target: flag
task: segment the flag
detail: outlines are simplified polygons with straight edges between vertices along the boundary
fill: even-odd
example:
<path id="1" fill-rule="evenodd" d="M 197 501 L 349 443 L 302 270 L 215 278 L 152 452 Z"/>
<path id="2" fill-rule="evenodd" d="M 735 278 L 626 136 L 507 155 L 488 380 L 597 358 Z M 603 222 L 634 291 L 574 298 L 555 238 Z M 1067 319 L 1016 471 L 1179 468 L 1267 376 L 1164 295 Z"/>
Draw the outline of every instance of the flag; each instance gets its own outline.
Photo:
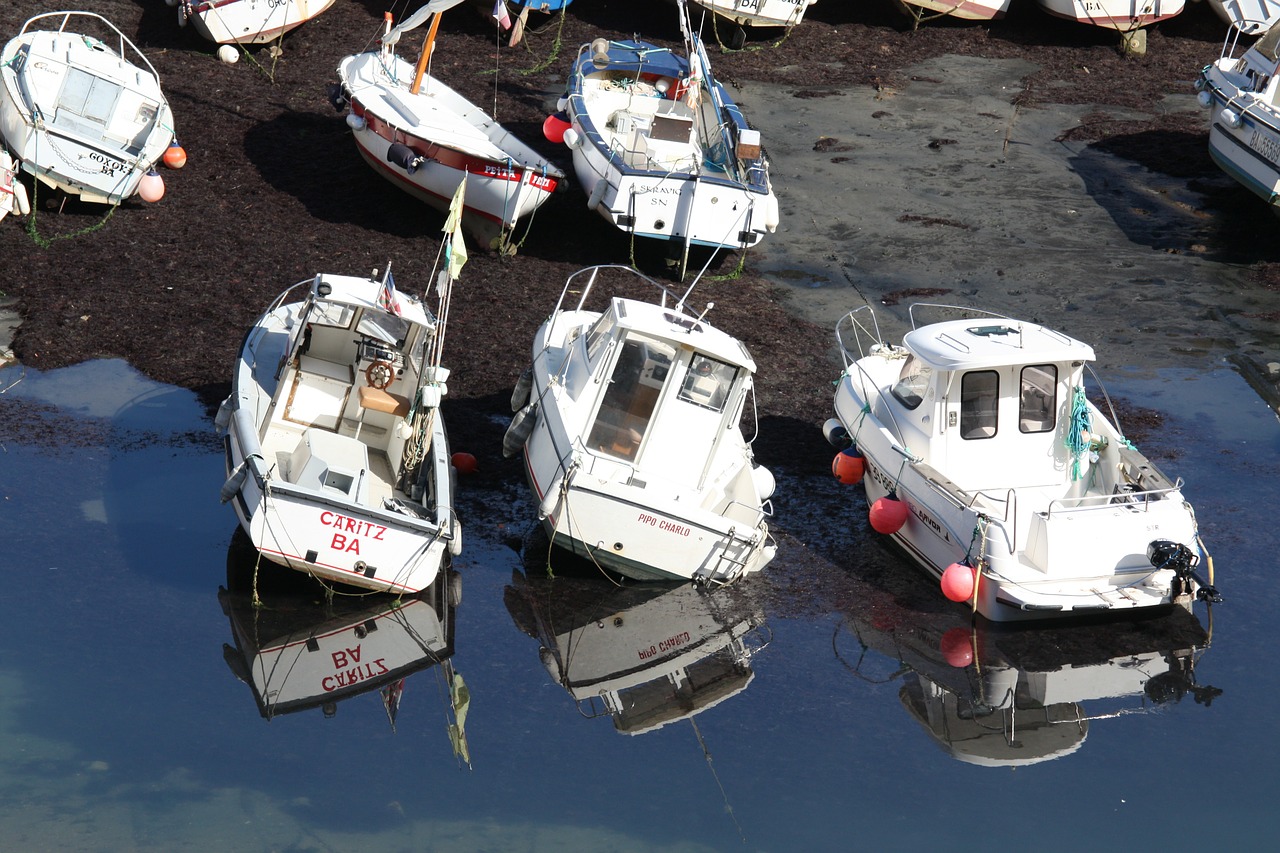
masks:
<path id="1" fill-rule="evenodd" d="M 389 263 L 377 300 L 377 307 L 396 316 L 401 316 L 402 312 L 397 296 L 396 291 Z"/>
<path id="2" fill-rule="evenodd" d="M 403 678 L 382 688 L 381 692 L 382 700 L 393 731 L 395 731 L 395 724 L 404 686 Z"/>
<path id="3" fill-rule="evenodd" d="M 512 24 L 506 5 L 505 0 L 496 0 L 492 15 L 501 29 L 506 30 L 511 28 Z"/>
<path id="4" fill-rule="evenodd" d="M 468 258 L 461 226 L 464 207 L 466 181 L 465 177 L 460 183 L 450 203 L 449 212 L 444 228 L 446 236 L 446 270 L 450 279 L 457 279 Z"/>

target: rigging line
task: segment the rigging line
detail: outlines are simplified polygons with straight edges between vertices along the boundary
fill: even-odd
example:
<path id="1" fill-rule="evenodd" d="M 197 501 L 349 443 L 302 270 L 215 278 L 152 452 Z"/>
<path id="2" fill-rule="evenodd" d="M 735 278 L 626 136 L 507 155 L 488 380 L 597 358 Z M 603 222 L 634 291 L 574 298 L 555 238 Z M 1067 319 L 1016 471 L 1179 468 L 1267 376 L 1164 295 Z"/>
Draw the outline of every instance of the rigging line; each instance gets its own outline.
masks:
<path id="1" fill-rule="evenodd" d="M 747 840 L 741 825 L 738 820 L 722 783 L 715 769 L 712 756 L 698 727 L 695 719 L 690 718 L 690 723 L 705 757 L 706 762 L 721 793 L 725 804 L 725 808 L 732 820 L 742 842 L 746 844 Z"/>

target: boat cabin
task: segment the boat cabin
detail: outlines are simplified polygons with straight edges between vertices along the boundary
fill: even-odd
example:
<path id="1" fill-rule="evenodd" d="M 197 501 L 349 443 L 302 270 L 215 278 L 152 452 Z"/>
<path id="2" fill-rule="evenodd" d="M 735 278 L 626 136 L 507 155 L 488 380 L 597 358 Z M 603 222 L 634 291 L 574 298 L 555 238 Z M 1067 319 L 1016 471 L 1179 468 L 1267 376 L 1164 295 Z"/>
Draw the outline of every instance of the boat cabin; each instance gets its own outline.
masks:
<path id="1" fill-rule="evenodd" d="M 661 465 L 666 477 L 700 487 L 717 459 L 716 447 L 726 433 L 738 425 L 755 366 L 742 344 L 700 321 L 668 308 L 614 297 L 608 310 L 571 343 L 564 370 L 566 385 L 583 410 L 591 409 L 584 434 L 587 451 L 638 467 Z"/>
<path id="2" fill-rule="evenodd" d="M 1083 365 L 1094 357 L 1091 347 L 1068 336 L 1034 324 L 999 319 L 983 318 L 934 324 L 911 331 L 904 338 L 906 354 L 896 382 L 883 400 L 886 421 L 896 425 L 907 449 L 966 489 L 1053 485 L 1069 482 L 1069 455 L 1063 440 L 1070 422 L 1074 388 L 1083 385 Z"/>

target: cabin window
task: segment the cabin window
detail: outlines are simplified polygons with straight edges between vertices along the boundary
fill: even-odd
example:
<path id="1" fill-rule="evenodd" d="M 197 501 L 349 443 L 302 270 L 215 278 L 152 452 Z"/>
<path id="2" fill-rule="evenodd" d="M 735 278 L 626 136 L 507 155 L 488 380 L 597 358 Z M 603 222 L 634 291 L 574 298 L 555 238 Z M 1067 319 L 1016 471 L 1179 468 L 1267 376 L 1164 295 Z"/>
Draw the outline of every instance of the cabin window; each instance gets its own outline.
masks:
<path id="1" fill-rule="evenodd" d="M 1055 429 L 1057 404 L 1056 396 L 1057 382 L 1057 369 L 1054 364 L 1025 366 L 1021 371 L 1020 384 L 1019 428 L 1022 433 L 1035 433 L 1048 432 Z"/>
<path id="2" fill-rule="evenodd" d="M 922 402 L 931 378 L 932 370 L 913 355 L 908 357 L 900 372 L 898 380 L 892 389 L 893 396 L 909 410 L 913 410 L 919 407 Z"/>
<path id="3" fill-rule="evenodd" d="M 965 439 L 980 439 L 993 437 L 997 431 L 997 403 L 999 396 L 999 380 L 996 371 L 985 370 L 966 373 L 961 380 L 961 406 L 960 421 L 961 437 Z"/>
<path id="4" fill-rule="evenodd" d="M 673 348 L 656 340 L 638 335 L 631 335 L 624 341 L 588 439 L 588 446 L 603 453 L 629 460 L 634 459 L 648 426 L 662 388 L 669 374 L 674 354 Z"/>
<path id="5" fill-rule="evenodd" d="M 306 321 L 313 324 L 338 328 L 349 328 L 355 311 L 352 307 L 336 303 L 326 302 L 314 302 Z"/>
<path id="6" fill-rule="evenodd" d="M 401 317 L 381 312 L 365 311 L 357 327 L 357 332 L 366 337 L 394 347 L 402 347 L 407 337 L 410 323 Z"/>
<path id="7" fill-rule="evenodd" d="M 694 354 L 678 395 L 680 399 L 719 412 L 723 410 L 738 369 L 732 365 L 701 354 Z"/>

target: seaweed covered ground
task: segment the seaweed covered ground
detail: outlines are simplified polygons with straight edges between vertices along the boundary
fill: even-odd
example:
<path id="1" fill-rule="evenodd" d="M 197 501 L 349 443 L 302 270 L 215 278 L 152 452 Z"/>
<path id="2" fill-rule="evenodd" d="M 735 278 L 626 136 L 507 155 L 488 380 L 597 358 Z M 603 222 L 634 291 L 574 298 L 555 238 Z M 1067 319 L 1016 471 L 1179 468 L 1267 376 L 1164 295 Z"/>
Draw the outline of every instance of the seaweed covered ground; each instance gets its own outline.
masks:
<path id="1" fill-rule="evenodd" d="M 343 0 L 275 45 L 251 48 L 232 66 L 217 60 L 214 46 L 177 23 L 175 9 L 158 0 L 95 0 L 91 8 L 110 19 L 144 50 L 161 75 L 189 161 L 184 169 L 165 172 L 167 193 L 157 204 L 131 200 L 110 213 L 38 191 L 34 217 L 0 222 L 0 290 L 14 299 L 23 319 L 12 347 L 22 364 L 48 370 L 96 357 L 122 357 L 156 380 L 191 388 L 211 405 L 224 396 L 237 345 L 254 316 L 284 287 L 320 272 L 367 273 L 392 261 L 400 289 L 424 290 L 437 257 L 443 217 L 376 177 L 358 155 L 345 125 L 325 96 L 342 56 L 369 48 L 381 31 L 384 12 L 405 13 L 404 2 Z M 982 25 L 939 19 L 914 29 L 891 0 L 821 0 L 792 32 L 754 31 L 743 50 L 723 51 L 721 29 L 706 26 L 717 76 L 730 85 L 748 81 L 770 84 L 779 99 L 812 99 L 851 89 L 903 87 L 916 64 L 943 54 L 1028 61 L 1036 67 L 1013 97 L 1023 110 L 1047 103 L 1106 104 L 1150 112 L 1153 118 L 1131 123 L 1100 115 L 1071 129 L 1071 136 L 1236 200 L 1206 155 L 1204 116 L 1153 109 L 1169 92 L 1186 92 L 1197 69 L 1218 54 L 1225 27 L 1203 3 L 1150 30 L 1145 57 L 1122 57 L 1115 33 L 1053 19 L 1027 0 L 1016 0 L 1006 20 Z M 515 482 L 519 466 L 499 454 L 512 383 L 529 359 L 529 342 L 571 272 L 588 264 L 631 261 L 656 275 L 665 274 L 659 252 L 633 243 L 585 209 L 580 188 L 571 187 L 537 212 L 511 258 L 474 249 L 454 295 L 445 360 L 453 369 L 448 406 L 455 448 L 470 451 L 480 460 L 479 482 Z M 672 3 L 580 0 L 563 16 L 532 15 L 523 41 L 512 47 L 497 33 L 486 2 L 455 8 L 444 17 L 432 71 L 570 171 L 565 150 L 542 139 L 541 128 L 578 46 L 600 35 L 631 36 L 675 46 L 679 33 Z M 714 259 L 699 292 L 715 304 L 713 322 L 743 339 L 760 363 L 760 461 L 817 471 L 829 458 L 817 427 L 829 414 L 831 369 L 814 370 L 830 350 L 831 332 L 785 310 L 782 286 L 754 271 L 750 253 Z M 30 16 L 48 8 L 46 0 L 9 0 L 0 6 L 0 33 L 7 39 Z M 785 176 L 774 175 L 779 196 L 786 196 Z"/>

